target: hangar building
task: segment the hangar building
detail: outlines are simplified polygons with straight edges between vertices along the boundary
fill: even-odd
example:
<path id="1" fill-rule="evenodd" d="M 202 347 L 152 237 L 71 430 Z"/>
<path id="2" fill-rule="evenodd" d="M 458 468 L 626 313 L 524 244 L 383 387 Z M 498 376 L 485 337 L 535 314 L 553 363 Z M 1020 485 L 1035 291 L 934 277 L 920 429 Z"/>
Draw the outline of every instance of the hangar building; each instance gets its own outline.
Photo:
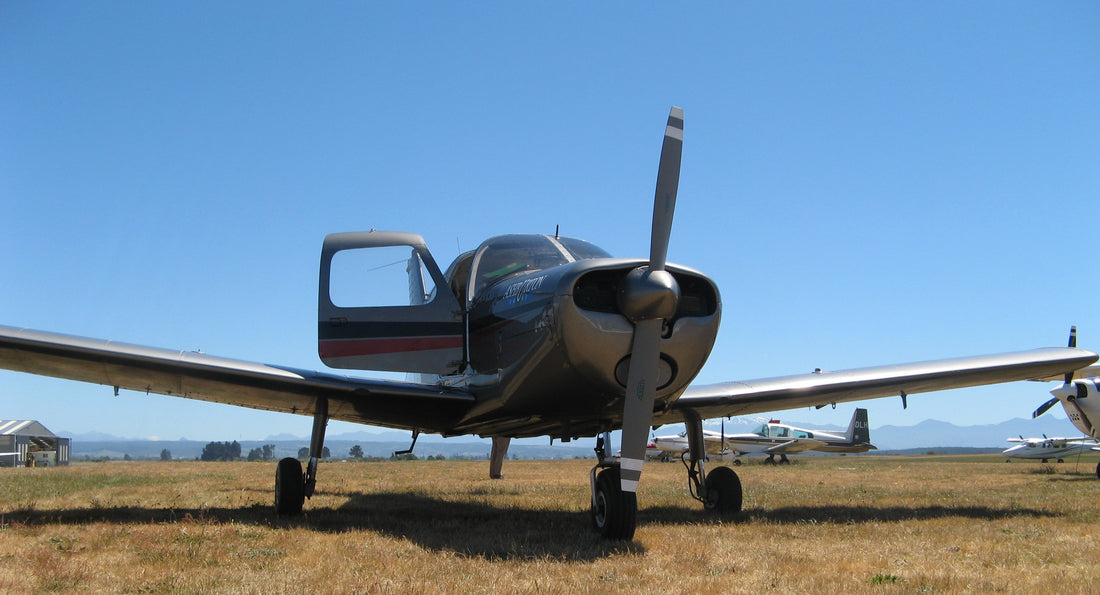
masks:
<path id="1" fill-rule="evenodd" d="M 43 466 L 69 465 L 71 439 L 58 437 L 37 421 L 29 420 L 18 420 L 8 421 L 0 420 L 0 467 L 27 466 L 29 461 L 33 458 L 33 465 Z"/>

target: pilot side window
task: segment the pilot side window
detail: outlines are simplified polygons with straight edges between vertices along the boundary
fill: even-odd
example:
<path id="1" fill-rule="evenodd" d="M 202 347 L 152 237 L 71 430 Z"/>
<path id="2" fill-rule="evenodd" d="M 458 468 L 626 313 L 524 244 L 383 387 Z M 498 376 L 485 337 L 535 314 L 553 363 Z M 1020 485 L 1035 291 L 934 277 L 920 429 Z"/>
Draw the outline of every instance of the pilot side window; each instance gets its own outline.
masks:
<path id="1" fill-rule="evenodd" d="M 404 306 L 427 303 L 434 294 L 435 284 L 414 249 L 408 246 L 389 246 L 342 250 L 332 256 L 329 295 L 333 305 L 345 308 L 389 306 Z"/>

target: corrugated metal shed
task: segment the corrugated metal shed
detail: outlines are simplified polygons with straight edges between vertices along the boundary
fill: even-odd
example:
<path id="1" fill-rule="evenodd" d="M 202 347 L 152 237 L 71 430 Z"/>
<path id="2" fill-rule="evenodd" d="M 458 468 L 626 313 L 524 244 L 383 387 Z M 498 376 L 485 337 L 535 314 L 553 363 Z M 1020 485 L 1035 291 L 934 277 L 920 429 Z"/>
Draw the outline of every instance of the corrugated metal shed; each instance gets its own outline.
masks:
<path id="1" fill-rule="evenodd" d="M 69 465 L 71 439 L 59 437 L 35 420 L 0 420 L 0 466 L 10 467 L 15 466 L 44 466 Z"/>

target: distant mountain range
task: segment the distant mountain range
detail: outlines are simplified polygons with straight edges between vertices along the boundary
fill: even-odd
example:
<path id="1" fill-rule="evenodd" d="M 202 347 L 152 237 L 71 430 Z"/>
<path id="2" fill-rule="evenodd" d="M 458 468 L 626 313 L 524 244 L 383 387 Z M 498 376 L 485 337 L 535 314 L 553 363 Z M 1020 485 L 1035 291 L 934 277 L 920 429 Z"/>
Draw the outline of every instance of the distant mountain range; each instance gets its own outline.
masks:
<path id="1" fill-rule="evenodd" d="M 871 441 L 881 451 L 908 451 L 916 449 L 942 450 L 949 448 L 1007 448 L 1006 438 L 1021 436 L 1080 436 L 1067 420 L 1046 416 L 1035 420 L 1018 418 L 997 424 L 962 426 L 935 420 L 926 420 L 913 426 L 882 426 L 871 429 Z M 72 458 L 76 460 L 107 457 L 118 459 L 128 456 L 139 459 L 158 458 L 164 449 L 174 458 L 192 459 L 198 457 L 209 440 L 160 440 L 128 439 L 98 432 L 77 433 L 59 432 L 60 436 L 72 438 Z M 397 450 L 407 449 L 412 441 L 410 432 L 379 428 L 329 435 L 325 443 L 334 457 L 346 457 L 352 446 L 359 445 L 367 456 L 387 457 Z M 580 458 L 593 457 L 594 440 L 588 438 L 565 444 L 543 437 L 513 440 L 508 457 L 529 459 Z M 441 456 L 448 458 L 486 458 L 490 450 L 490 440 L 470 436 L 449 438 L 425 434 L 418 439 L 414 452 L 418 457 Z M 275 444 L 275 457 L 296 456 L 300 448 L 308 447 L 310 437 L 281 434 L 259 440 L 239 440 L 243 455 L 266 444 Z M 725 423 L 726 432 L 745 432 L 766 419 L 762 418 L 735 418 Z M 790 421 L 795 426 L 843 432 L 847 427 Z M 664 434 L 682 431 L 682 427 L 674 425 L 662 428 L 657 432 Z M 710 420 L 705 424 L 708 429 L 719 430 L 720 420 Z"/>

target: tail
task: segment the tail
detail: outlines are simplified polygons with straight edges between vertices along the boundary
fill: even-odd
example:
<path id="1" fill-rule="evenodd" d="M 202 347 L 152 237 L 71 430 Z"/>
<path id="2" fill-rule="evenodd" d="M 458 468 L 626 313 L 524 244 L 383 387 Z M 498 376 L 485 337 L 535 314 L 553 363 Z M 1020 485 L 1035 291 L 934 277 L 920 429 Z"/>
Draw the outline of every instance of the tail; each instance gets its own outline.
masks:
<path id="1" fill-rule="evenodd" d="M 862 408 L 857 408 L 854 412 L 848 428 L 845 434 L 849 441 L 855 444 L 870 444 L 867 410 Z"/>
<path id="2" fill-rule="evenodd" d="M 407 268 L 409 287 L 409 301 L 410 305 L 422 305 L 427 303 L 429 297 L 425 291 L 425 285 L 423 275 L 423 268 L 421 258 L 414 248 L 407 263 Z"/>

